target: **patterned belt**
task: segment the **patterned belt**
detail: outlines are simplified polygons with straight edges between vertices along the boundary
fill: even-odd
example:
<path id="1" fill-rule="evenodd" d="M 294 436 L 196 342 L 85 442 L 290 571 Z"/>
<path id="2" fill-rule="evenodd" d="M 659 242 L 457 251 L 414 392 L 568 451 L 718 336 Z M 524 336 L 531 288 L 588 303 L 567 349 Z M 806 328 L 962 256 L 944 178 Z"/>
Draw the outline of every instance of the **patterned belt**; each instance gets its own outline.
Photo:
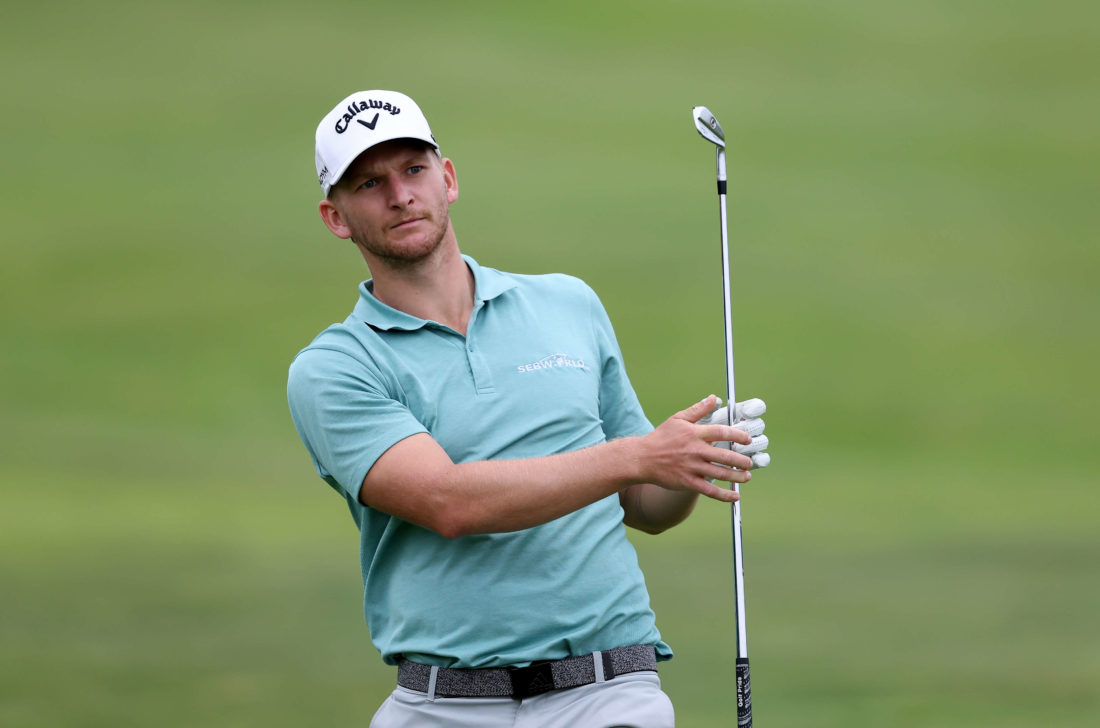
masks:
<path id="1" fill-rule="evenodd" d="M 439 697 L 510 697 L 520 699 L 559 689 L 571 688 L 596 683 L 601 673 L 603 680 L 610 680 L 619 675 L 640 671 L 656 671 L 657 665 L 654 647 L 650 645 L 635 645 L 552 661 L 537 662 L 525 667 L 487 668 L 438 668 L 402 659 L 398 664 L 398 685 L 415 691 L 429 693 Z"/>

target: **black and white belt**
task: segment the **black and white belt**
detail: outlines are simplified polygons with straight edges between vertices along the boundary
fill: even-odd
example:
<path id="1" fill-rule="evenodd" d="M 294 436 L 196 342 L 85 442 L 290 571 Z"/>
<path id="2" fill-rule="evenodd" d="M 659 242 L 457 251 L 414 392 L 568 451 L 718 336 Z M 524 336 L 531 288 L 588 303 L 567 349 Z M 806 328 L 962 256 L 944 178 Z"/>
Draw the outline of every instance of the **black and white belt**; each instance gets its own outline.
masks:
<path id="1" fill-rule="evenodd" d="M 641 671 L 656 671 L 657 665 L 654 647 L 650 645 L 635 645 L 558 660 L 537 662 L 525 667 L 481 668 L 441 668 L 405 660 L 398 660 L 398 686 L 439 697 L 510 697 L 520 699 L 559 689 L 572 688 L 613 679 L 618 675 Z"/>

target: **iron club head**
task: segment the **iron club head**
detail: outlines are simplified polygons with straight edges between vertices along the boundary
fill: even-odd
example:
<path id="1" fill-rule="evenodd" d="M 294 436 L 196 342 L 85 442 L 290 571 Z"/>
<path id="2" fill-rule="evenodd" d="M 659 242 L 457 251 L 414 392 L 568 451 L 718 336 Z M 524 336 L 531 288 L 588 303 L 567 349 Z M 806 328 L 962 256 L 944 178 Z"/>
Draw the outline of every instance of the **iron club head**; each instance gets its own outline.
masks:
<path id="1" fill-rule="evenodd" d="M 721 148 L 725 148 L 725 142 L 724 131 L 715 116 L 710 110 L 703 106 L 695 106 L 692 111 L 694 123 L 697 130 L 702 137 Z"/>

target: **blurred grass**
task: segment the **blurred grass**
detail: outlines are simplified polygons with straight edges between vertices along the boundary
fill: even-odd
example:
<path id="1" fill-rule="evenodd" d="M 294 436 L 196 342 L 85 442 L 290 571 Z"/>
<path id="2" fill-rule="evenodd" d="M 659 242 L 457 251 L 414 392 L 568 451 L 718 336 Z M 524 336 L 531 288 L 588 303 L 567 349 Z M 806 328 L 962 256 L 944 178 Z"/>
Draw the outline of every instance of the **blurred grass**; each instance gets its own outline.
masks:
<path id="1" fill-rule="evenodd" d="M 399 87 L 418 99 L 459 172 L 463 195 L 453 212 L 462 248 L 490 266 L 525 272 L 563 270 L 588 279 L 611 311 L 635 386 L 653 420 L 723 386 L 712 153 L 687 125 L 688 109 L 703 102 L 720 116 L 728 135 L 739 393 L 768 398 L 775 465 L 746 488 L 745 543 L 756 716 L 768 725 L 1088 726 L 1100 709 L 1100 542 L 1096 530 L 1097 197 L 1097 8 L 1084 2 L 921 3 L 561 3 L 549 6 L 480 2 L 371 8 L 358 3 L 42 3 L 8 7 L 0 34 L 6 174 L 0 180 L 0 337 L 0 584 L 0 724 L 16 726 L 364 724 L 393 683 L 362 627 L 354 529 L 340 502 L 315 476 L 286 414 L 284 388 L 288 359 L 327 323 L 344 318 L 365 271 L 355 250 L 328 235 L 316 219 L 311 144 L 317 117 L 353 89 Z M 661 672 L 684 727 L 728 724 L 733 636 L 726 510 L 704 503 L 688 525 L 638 544 L 662 630 L 679 657 Z"/>

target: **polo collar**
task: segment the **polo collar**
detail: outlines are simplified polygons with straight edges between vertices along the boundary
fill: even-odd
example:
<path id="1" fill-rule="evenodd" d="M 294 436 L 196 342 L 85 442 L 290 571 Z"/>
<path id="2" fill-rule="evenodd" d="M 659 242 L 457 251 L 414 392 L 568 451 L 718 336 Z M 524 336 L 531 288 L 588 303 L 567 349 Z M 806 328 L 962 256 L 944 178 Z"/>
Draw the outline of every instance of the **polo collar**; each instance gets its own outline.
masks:
<path id="1" fill-rule="evenodd" d="M 353 316 L 362 320 L 373 327 L 384 330 L 416 330 L 434 322 L 419 318 L 384 304 L 373 295 L 373 279 L 368 279 L 359 285 L 359 299 L 353 311 Z M 509 277 L 497 270 L 481 266 L 470 256 L 463 254 L 463 258 L 474 277 L 475 287 L 474 296 L 476 305 L 495 298 L 516 285 Z"/>

